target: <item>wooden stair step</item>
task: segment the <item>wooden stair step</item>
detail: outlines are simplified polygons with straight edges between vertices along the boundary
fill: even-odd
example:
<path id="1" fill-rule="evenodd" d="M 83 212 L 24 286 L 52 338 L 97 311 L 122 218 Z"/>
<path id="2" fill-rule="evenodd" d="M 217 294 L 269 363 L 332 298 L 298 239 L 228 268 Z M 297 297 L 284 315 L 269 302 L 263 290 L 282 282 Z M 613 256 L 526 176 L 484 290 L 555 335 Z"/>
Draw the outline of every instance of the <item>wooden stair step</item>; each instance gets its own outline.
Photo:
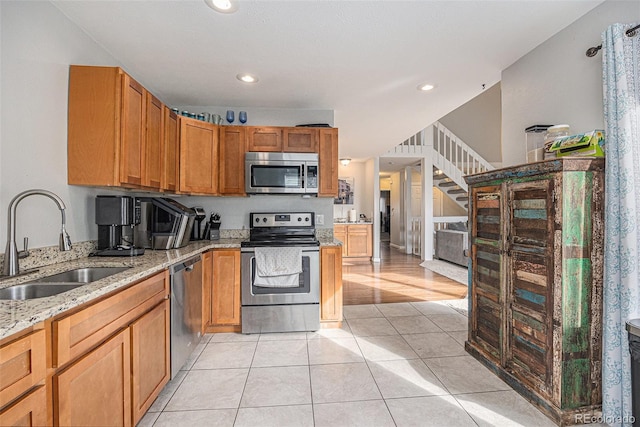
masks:
<path id="1" fill-rule="evenodd" d="M 441 183 L 440 182 L 439 186 L 444 187 L 453 187 L 459 185 L 452 181 L 446 181 Z"/>
<path id="2" fill-rule="evenodd" d="M 458 201 L 467 201 L 468 199 L 468 194 L 464 196 L 457 196 L 455 200 Z"/>
<path id="3" fill-rule="evenodd" d="M 448 190 L 447 191 L 448 194 L 460 194 L 467 193 L 467 191 L 459 187 L 457 188 L 456 188 Z"/>

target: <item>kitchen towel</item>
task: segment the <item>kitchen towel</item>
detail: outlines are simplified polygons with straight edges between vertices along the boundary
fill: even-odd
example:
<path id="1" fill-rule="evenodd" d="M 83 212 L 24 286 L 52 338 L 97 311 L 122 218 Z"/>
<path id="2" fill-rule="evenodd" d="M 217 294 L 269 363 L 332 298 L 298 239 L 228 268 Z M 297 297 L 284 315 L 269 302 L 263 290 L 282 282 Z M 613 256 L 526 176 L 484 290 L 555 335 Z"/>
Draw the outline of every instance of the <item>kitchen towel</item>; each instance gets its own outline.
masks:
<path id="1" fill-rule="evenodd" d="M 302 249 L 294 247 L 279 247 L 275 248 L 255 248 L 256 274 L 254 281 L 254 286 L 267 287 L 297 287 L 299 284 L 299 275 L 302 271 Z"/>

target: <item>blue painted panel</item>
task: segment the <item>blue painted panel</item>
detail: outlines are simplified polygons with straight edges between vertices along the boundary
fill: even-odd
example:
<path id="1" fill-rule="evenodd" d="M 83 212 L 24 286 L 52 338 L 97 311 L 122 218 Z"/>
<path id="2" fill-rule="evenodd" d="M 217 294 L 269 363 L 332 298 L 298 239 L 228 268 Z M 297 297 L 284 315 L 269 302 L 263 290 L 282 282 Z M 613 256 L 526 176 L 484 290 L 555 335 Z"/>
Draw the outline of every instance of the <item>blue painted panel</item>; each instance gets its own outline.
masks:
<path id="1" fill-rule="evenodd" d="M 516 218 L 527 219 L 547 219 L 547 214 L 546 210 L 542 209 L 517 209 L 513 211 Z"/>
<path id="2" fill-rule="evenodd" d="M 546 298 L 544 295 L 535 294 L 535 293 L 522 289 L 516 289 L 515 294 L 520 298 L 531 302 L 537 305 L 544 305 Z"/>

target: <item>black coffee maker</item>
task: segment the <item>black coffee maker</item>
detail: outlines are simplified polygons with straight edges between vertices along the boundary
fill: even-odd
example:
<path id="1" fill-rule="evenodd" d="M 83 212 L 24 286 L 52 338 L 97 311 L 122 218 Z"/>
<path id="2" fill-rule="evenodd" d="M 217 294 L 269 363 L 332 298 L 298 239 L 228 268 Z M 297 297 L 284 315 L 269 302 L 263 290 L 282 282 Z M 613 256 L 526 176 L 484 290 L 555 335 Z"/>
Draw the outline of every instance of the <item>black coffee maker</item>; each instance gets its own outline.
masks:
<path id="1" fill-rule="evenodd" d="M 133 245 L 133 227 L 140 223 L 140 217 L 139 210 L 136 216 L 135 199 L 129 196 L 97 196 L 95 204 L 95 221 L 98 226 L 98 249 L 93 255 L 100 256 L 135 256 L 144 254 L 144 248 L 138 248 Z"/>
<path id="2" fill-rule="evenodd" d="M 192 208 L 195 213 L 195 221 L 192 230 L 191 241 L 203 240 L 205 237 L 202 231 L 202 221 L 206 218 L 206 214 L 205 210 L 201 207 L 194 207 Z"/>

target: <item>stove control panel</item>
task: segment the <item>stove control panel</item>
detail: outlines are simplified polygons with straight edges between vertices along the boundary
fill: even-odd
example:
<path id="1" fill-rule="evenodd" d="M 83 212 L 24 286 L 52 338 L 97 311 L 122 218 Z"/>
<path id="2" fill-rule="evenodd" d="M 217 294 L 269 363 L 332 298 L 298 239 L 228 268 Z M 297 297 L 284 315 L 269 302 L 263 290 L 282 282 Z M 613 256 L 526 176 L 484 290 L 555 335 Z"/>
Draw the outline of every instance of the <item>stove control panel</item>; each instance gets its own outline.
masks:
<path id="1" fill-rule="evenodd" d="M 312 228 L 316 225 L 314 220 L 315 216 L 314 212 L 304 212 L 300 213 L 250 213 L 250 228 L 263 227 L 307 227 Z"/>

